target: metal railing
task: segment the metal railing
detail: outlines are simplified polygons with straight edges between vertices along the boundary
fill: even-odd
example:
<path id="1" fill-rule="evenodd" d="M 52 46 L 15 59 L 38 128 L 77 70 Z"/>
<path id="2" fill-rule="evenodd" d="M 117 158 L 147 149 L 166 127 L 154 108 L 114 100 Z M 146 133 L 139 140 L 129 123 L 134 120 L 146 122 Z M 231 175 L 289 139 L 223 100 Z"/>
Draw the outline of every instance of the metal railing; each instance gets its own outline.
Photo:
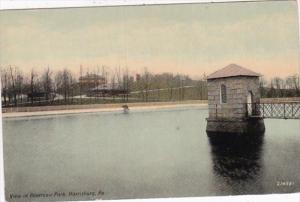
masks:
<path id="1" fill-rule="evenodd" d="M 256 117 L 258 116 L 264 118 L 268 118 L 289 119 L 300 119 L 300 102 L 281 102 L 279 103 L 246 103 L 246 113 L 248 117 Z"/>

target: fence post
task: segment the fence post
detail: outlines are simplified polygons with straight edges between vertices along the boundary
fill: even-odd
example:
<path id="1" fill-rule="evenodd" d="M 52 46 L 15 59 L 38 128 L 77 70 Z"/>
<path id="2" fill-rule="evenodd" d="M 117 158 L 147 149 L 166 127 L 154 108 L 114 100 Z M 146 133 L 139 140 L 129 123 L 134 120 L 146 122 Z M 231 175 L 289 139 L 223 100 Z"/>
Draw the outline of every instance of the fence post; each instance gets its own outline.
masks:
<path id="1" fill-rule="evenodd" d="M 271 105 L 271 117 L 273 117 L 273 103 L 269 104 Z"/>
<path id="2" fill-rule="evenodd" d="M 217 103 L 216 106 L 216 119 L 218 117 L 217 110 Z"/>
<path id="3" fill-rule="evenodd" d="M 264 117 L 264 103 L 262 103 L 263 109 L 263 119 Z"/>
<path id="4" fill-rule="evenodd" d="M 285 103 L 283 104 L 284 108 L 284 119 L 286 119 L 285 112 L 286 111 L 285 108 Z"/>
<path id="5" fill-rule="evenodd" d="M 294 116 L 293 103 L 291 103 L 292 110 L 292 114 L 291 116 L 293 119 Z"/>

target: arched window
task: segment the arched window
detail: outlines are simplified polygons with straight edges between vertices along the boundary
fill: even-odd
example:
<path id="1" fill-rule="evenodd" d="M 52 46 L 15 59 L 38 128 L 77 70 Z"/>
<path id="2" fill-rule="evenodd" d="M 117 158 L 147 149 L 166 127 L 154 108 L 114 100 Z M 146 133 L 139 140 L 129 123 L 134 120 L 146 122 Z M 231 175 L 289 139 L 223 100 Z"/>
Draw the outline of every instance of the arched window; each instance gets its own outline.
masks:
<path id="1" fill-rule="evenodd" d="M 249 91 L 247 97 L 247 107 L 248 115 L 252 115 L 253 113 L 253 95 L 252 91 Z"/>
<path id="2" fill-rule="evenodd" d="M 226 87 L 223 83 L 221 86 L 220 93 L 221 97 L 220 98 L 221 103 L 227 103 L 227 98 Z"/>

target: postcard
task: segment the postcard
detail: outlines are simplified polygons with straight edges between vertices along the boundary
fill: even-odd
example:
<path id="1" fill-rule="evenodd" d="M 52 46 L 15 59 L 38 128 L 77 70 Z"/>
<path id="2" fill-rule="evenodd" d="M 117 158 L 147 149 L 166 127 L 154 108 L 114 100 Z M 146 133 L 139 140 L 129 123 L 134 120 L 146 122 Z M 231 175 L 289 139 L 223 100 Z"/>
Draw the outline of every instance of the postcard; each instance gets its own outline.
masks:
<path id="1" fill-rule="evenodd" d="M 298 193 L 300 189 L 299 167 L 300 163 L 300 71 L 298 10 L 297 1 L 282 1 L 201 3 L 191 3 L 160 5 L 112 6 L 67 8 L 0 10 L 0 46 L 1 92 L 5 200 L 9 202 L 34 201 L 62 201 L 164 198 Z"/>

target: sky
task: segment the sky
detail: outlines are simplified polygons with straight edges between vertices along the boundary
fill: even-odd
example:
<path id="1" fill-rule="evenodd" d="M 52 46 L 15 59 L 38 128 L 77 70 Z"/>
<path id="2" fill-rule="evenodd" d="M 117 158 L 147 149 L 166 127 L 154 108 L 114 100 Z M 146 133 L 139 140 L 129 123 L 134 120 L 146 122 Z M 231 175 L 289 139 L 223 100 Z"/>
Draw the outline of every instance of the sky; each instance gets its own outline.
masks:
<path id="1" fill-rule="evenodd" d="M 211 3 L 164 5 L 79 8 L 20 10 L 0 11 L 0 66 L 5 67 L 9 65 L 16 65 L 27 74 L 32 68 L 41 71 L 49 66 L 52 70 L 58 70 L 66 67 L 77 73 L 81 66 L 91 71 L 97 67 L 106 66 L 112 69 L 119 67 L 128 67 L 131 73 L 140 73 L 146 68 L 151 72 L 156 73 L 167 72 L 187 74 L 194 78 L 209 74 L 231 63 L 237 64 L 262 74 L 267 78 L 278 76 L 283 77 L 300 72 L 298 22 L 296 1 L 267 1 L 269 2 L 233 3 Z"/>

